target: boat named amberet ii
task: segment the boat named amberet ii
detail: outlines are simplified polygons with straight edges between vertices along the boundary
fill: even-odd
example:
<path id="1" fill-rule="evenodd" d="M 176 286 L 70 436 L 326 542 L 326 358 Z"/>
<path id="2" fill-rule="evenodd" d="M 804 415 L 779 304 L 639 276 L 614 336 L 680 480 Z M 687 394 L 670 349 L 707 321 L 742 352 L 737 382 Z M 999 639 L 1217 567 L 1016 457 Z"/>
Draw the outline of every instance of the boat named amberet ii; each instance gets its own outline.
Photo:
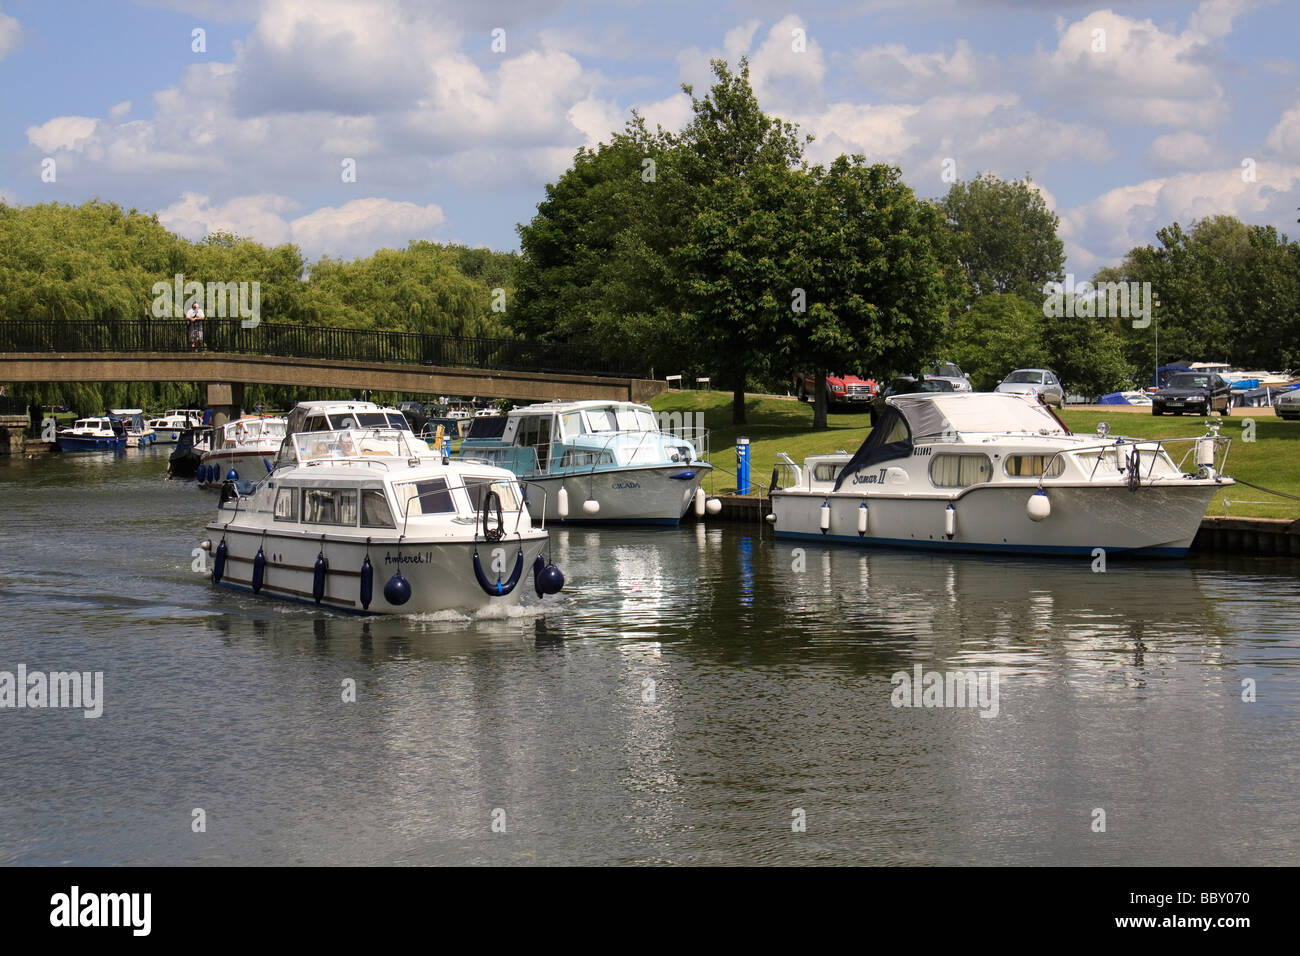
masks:
<path id="1" fill-rule="evenodd" d="M 772 519 L 777 536 L 850 542 L 867 546 L 898 546 L 959 551 L 1019 552 L 1052 555 L 1089 554 L 1099 547 L 1109 553 L 1179 557 L 1188 551 L 1212 495 L 1233 481 L 1221 474 L 1230 441 L 1212 429 L 1202 438 L 1147 440 L 1110 436 L 1104 422 L 1096 435 L 1075 435 L 1047 408 L 1021 395 L 931 393 L 892 397 L 860 449 L 852 456 L 843 453 L 808 457 L 802 467 L 781 455 L 791 483 L 772 493 Z M 1182 471 L 1189 463 L 1195 474 Z"/>
<path id="2" fill-rule="evenodd" d="M 260 593 L 361 613 L 415 613 L 448 610 L 473 611 L 494 603 L 516 603 L 528 589 L 541 596 L 560 591 L 564 576 L 542 558 L 547 532 L 535 528 L 514 474 L 481 464 L 453 464 L 432 454 L 405 429 L 378 427 L 290 434 L 271 473 L 257 483 L 232 479 L 224 483 L 217 518 L 207 526 L 214 582 Z"/>

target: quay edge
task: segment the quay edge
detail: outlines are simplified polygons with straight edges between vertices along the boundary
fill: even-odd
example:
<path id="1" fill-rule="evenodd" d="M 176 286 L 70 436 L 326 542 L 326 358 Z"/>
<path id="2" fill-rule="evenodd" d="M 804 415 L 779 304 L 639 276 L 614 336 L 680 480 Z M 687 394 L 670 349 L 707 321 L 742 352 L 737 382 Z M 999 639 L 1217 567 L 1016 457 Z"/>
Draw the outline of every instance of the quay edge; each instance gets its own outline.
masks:
<path id="1" fill-rule="evenodd" d="M 1286 519 L 1216 516 L 1206 515 L 1190 549 L 1194 553 L 1250 554 L 1261 556 L 1283 556 L 1300 557 L 1300 519 Z M 682 520 L 724 521 L 732 523 L 768 526 L 765 519 L 771 510 L 769 499 L 756 496 L 718 495 L 721 506 L 721 513 L 702 519 L 695 516 L 692 508 Z"/>

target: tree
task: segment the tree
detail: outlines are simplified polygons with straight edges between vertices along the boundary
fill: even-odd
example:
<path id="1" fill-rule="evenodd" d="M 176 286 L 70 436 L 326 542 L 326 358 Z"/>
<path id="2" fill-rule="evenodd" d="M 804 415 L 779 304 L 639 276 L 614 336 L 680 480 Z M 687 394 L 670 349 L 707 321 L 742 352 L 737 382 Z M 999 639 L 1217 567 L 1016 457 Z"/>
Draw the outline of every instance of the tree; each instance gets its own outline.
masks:
<path id="1" fill-rule="evenodd" d="M 684 182 L 697 213 L 687 227 L 687 243 L 678 253 L 696 336 L 712 365 L 733 393 L 733 424 L 745 424 L 745 394 L 748 376 L 771 362 L 771 343 L 779 310 L 787 307 L 793 284 L 782 270 L 791 264 L 783 250 L 792 239 L 776 230 L 785 213 L 779 190 L 789 184 L 788 172 L 800 161 L 803 146 L 811 137 L 800 138 L 795 125 L 767 116 L 759 106 L 750 83 L 748 60 L 741 58 L 738 73 L 732 73 L 723 59 L 711 61 L 716 82 L 706 96 L 696 99 L 689 84 L 682 88 L 692 99 L 693 118 L 683 133 L 681 161 Z"/>
<path id="2" fill-rule="evenodd" d="M 954 183 L 940 205 L 956 238 L 958 259 L 974 296 L 1014 293 L 1032 301 L 1040 297 L 1045 283 L 1064 280 L 1064 247 L 1056 232 L 1060 221 L 1028 179 L 1007 182 L 989 173 L 968 182 L 961 181 Z"/>
<path id="3" fill-rule="evenodd" d="M 692 212 L 692 193 L 684 182 L 680 161 L 683 151 L 677 137 L 658 128 L 652 132 L 635 111 L 623 131 L 593 149 L 579 149 L 572 167 L 550 186 L 532 221 L 518 227 L 522 252 L 517 269 L 518 305 L 508 312 L 510 324 L 524 337 L 563 341 L 597 341 L 608 354 L 637 355 L 653 366 L 695 354 L 688 325 L 683 321 L 680 279 L 672 251 L 684 243 L 686 225 Z"/>
<path id="4" fill-rule="evenodd" d="M 1020 296 L 1012 294 L 981 296 L 957 321 L 952 329 L 949 352 L 953 359 L 970 377 L 972 385 L 977 391 L 992 391 L 1010 371 L 1025 367 L 1052 367 L 1053 360 L 1044 342 L 1044 317 L 1040 307 Z"/>
<path id="5" fill-rule="evenodd" d="M 849 364 L 858 369 L 903 368 L 918 370 L 939 344 L 954 297 L 961 286 L 959 273 L 947 258 L 948 246 L 943 217 L 935 206 L 918 200 L 895 166 L 867 165 L 862 157 L 839 156 L 828 168 L 790 174 L 798 183 L 786 193 L 793 210 L 788 218 L 802 225 L 789 230 L 796 238 L 790 273 L 806 286 L 807 310 L 786 309 L 779 324 L 786 353 L 801 367 L 815 369 L 817 377 L 814 428 L 826 428 L 825 369 Z"/>
<path id="6" fill-rule="evenodd" d="M 1096 280 L 1148 283 L 1159 300 L 1156 320 L 1149 329 L 1121 328 L 1127 361 L 1143 369 L 1155 368 L 1155 331 L 1158 324 L 1161 363 L 1174 359 L 1224 361 L 1235 364 L 1287 368 L 1300 362 L 1300 246 L 1272 227 L 1248 225 L 1230 216 L 1216 216 L 1194 222 L 1187 230 L 1176 222 L 1157 231 L 1158 244 L 1133 248 L 1119 266 L 1099 271 Z"/>

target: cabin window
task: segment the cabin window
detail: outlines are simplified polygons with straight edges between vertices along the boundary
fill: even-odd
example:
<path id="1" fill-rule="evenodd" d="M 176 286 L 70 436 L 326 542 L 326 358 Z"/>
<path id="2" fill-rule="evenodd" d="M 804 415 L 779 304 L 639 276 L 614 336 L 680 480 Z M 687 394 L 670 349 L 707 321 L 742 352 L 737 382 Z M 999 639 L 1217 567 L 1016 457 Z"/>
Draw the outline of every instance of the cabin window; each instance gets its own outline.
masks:
<path id="1" fill-rule="evenodd" d="M 298 497 L 296 488 L 284 487 L 277 490 L 274 509 L 274 518 L 278 521 L 297 521 L 297 501 Z"/>
<path id="2" fill-rule="evenodd" d="M 303 428 L 304 432 L 311 432 L 329 430 L 326 421 L 323 417 L 312 417 L 307 420 Z"/>
<path id="3" fill-rule="evenodd" d="M 357 526 L 357 492 L 353 489 L 338 489 L 308 488 L 303 491 L 303 523 L 345 526 Z"/>
<path id="4" fill-rule="evenodd" d="M 836 463 L 822 463 L 814 466 L 813 473 L 814 480 L 824 482 L 834 481 L 839 472 L 843 466 Z"/>
<path id="5" fill-rule="evenodd" d="M 1006 474 L 1010 477 L 1044 477 L 1044 471 L 1048 461 L 1053 456 L 1039 455 L 1008 455 L 1005 460 L 1004 466 Z M 1056 456 L 1053 461 L 1048 472 L 1045 477 L 1051 478 L 1058 477 L 1064 472 L 1064 462 L 1060 456 Z"/>
<path id="6" fill-rule="evenodd" d="M 400 483 L 394 486 L 402 514 L 407 516 L 452 513 L 456 511 L 445 479 L 437 478 L 424 481 Z"/>
<path id="7" fill-rule="evenodd" d="M 361 494 L 361 527 L 384 528 L 390 528 L 394 526 L 392 514 L 384 492 L 380 489 L 362 489 Z"/>
<path id="8" fill-rule="evenodd" d="M 992 465 L 987 455 L 979 454 L 935 454 L 930 465 L 930 476 L 933 484 L 938 487 L 955 488 L 966 487 L 976 484 L 989 481 L 992 474 Z"/>
<path id="9" fill-rule="evenodd" d="M 535 416 L 526 416 L 520 418 L 515 444 L 536 449 L 539 469 L 544 471 L 547 467 L 549 445 L 551 440 L 551 421 L 549 417 Z"/>
<path id="10" fill-rule="evenodd" d="M 591 450 L 571 449 L 565 451 L 561 461 L 561 467 L 567 469 L 571 468 L 590 467 L 598 465 L 613 464 L 614 460 L 610 452 L 599 452 Z"/>
<path id="11" fill-rule="evenodd" d="M 639 430 L 638 418 L 635 409 L 619 407 L 616 412 L 616 420 L 620 431 L 634 431 Z"/>
<path id="12" fill-rule="evenodd" d="M 590 432 L 599 432 L 616 431 L 619 427 L 613 410 L 609 408 L 589 409 L 586 413 L 588 428 Z"/>
<path id="13" fill-rule="evenodd" d="M 489 491 L 496 492 L 500 500 L 503 512 L 517 510 L 519 505 L 514 482 L 484 477 L 465 476 L 464 483 L 471 505 L 475 511 L 481 510 L 484 498 Z"/>
<path id="14" fill-rule="evenodd" d="M 392 427 L 410 432 L 412 430 L 408 421 L 403 415 L 396 413 L 387 413 L 388 424 Z"/>
<path id="15" fill-rule="evenodd" d="M 583 432 L 581 413 L 577 412 L 564 413 L 561 417 L 563 432 L 566 437 L 571 438 L 582 434 Z"/>

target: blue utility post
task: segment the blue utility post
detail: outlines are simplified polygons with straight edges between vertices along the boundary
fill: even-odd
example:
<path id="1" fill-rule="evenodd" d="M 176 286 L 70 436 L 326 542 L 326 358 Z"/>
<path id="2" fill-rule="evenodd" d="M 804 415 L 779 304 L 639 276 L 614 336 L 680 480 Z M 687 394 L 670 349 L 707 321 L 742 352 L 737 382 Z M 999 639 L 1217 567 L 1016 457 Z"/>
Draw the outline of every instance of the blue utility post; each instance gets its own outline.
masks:
<path id="1" fill-rule="evenodd" d="M 738 484 L 737 489 L 738 494 L 745 495 L 749 493 L 750 451 L 750 440 L 746 437 L 738 437 L 736 447 Z"/>

